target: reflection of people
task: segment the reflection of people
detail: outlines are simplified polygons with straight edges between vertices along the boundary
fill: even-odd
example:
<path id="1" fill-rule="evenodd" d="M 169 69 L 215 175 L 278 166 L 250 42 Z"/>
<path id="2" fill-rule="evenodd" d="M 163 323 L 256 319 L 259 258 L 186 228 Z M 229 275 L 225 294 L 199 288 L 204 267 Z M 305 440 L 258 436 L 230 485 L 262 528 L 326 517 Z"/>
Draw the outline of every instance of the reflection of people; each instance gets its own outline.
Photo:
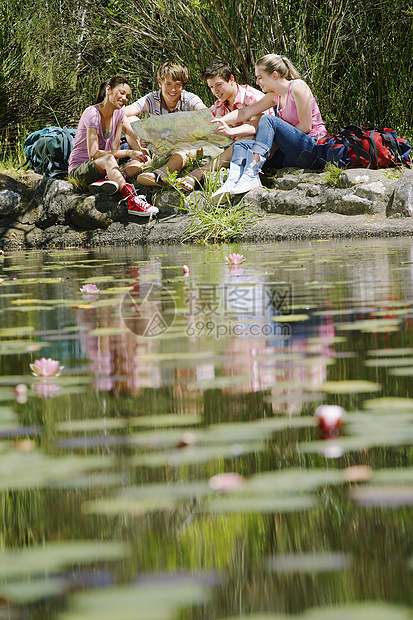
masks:
<path id="1" fill-rule="evenodd" d="M 155 116 L 181 111 L 193 111 L 207 108 L 198 96 L 185 90 L 188 79 L 188 72 L 187 68 L 177 63 L 167 62 L 160 67 L 157 73 L 158 82 L 160 89 L 142 97 L 132 104 L 126 107 L 126 115 L 132 123 L 140 116 L 145 113 Z M 187 165 L 189 158 L 195 158 L 198 153 L 197 149 L 182 151 L 175 152 L 164 166 L 151 172 L 146 172 L 139 175 L 137 180 L 141 185 L 158 186 L 163 186 L 167 184 L 167 171 L 171 173 L 179 171 Z"/>
<path id="2" fill-rule="evenodd" d="M 128 212 L 135 215 L 146 216 L 155 214 L 159 211 L 137 195 L 134 189 L 125 179 L 119 168 L 119 160 L 130 156 L 131 160 L 124 169 L 124 173 L 129 176 L 142 169 L 147 159 L 147 155 L 141 150 L 137 139 L 135 139 L 134 148 L 129 150 L 120 150 L 120 139 L 123 125 L 128 131 L 128 138 L 133 141 L 133 131 L 128 120 L 125 116 L 125 105 L 130 94 L 130 87 L 126 79 L 120 76 L 114 76 L 100 86 L 95 104 L 87 108 L 83 113 L 79 122 L 73 147 L 69 160 L 68 172 L 72 177 L 89 185 L 92 192 L 97 193 L 113 194 L 119 190 L 127 200 Z"/>
<path id="3" fill-rule="evenodd" d="M 221 61 L 215 61 L 202 73 L 212 93 L 216 98 L 216 102 L 209 108 L 215 118 L 221 118 L 232 111 L 241 109 L 258 101 L 264 97 L 263 93 L 247 85 L 239 85 L 235 80 L 233 72 L 229 65 Z M 234 166 L 230 165 L 229 177 L 232 177 L 236 169 L 235 165 L 241 163 L 249 144 L 247 140 L 254 140 L 257 126 L 262 114 L 250 117 L 248 123 L 237 122 L 226 135 L 235 141 L 242 140 L 242 148 L 237 156 L 232 159 Z M 192 190 L 196 182 L 202 179 L 206 171 L 228 166 L 233 155 L 232 145 L 214 160 L 193 172 L 181 180 L 184 189 Z M 269 110 L 264 113 L 273 114 L 273 110 Z"/>
<path id="4" fill-rule="evenodd" d="M 261 186 L 259 173 L 274 144 L 276 150 L 270 161 L 271 166 L 277 168 L 292 166 L 311 168 L 317 165 L 317 158 L 315 145 L 318 138 L 327 132 L 316 101 L 308 85 L 302 80 L 292 63 L 284 56 L 270 54 L 258 59 L 255 68 L 257 82 L 266 94 L 263 98 L 250 106 L 229 113 L 221 119 L 215 119 L 211 122 L 220 123 L 217 132 L 230 136 L 232 129 L 228 126 L 238 122 L 244 122 L 250 118 L 276 105 L 279 116 L 265 116 L 260 119 L 256 136 L 244 169 L 239 179 L 231 188 L 227 188 L 230 194 L 240 194 Z"/>

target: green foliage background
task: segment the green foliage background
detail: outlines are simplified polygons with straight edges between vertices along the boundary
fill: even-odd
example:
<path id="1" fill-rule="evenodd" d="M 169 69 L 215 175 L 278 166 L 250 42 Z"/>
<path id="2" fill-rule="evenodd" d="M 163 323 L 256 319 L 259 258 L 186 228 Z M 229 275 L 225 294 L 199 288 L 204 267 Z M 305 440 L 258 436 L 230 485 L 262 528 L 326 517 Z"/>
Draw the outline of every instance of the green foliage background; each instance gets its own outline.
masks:
<path id="1" fill-rule="evenodd" d="M 257 0 L 88 0 L 78 3 L 73 0 L 31 0 L 21 3 L 11 0 L 0 0 L 0 138 L 12 145 L 13 137 L 48 124 L 76 125 L 82 110 L 93 102 L 99 83 L 114 74 L 122 74 L 130 79 L 134 98 L 156 87 L 156 69 L 164 60 L 178 59 L 190 68 L 189 90 L 196 91 L 209 106 L 214 100 L 200 76 L 203 69 L 217 57 L 232 63 L 238 82 L 254 84 L 254 60 L 268 52 L 282 53 L 290 57 L 314 90 L 329 130 L 333 131 L 346 124 L 372 124 L 394 127 L 405 137 L 413 136 L 412 102 L 413 98 L 413 9 L 403 0 Z"/>

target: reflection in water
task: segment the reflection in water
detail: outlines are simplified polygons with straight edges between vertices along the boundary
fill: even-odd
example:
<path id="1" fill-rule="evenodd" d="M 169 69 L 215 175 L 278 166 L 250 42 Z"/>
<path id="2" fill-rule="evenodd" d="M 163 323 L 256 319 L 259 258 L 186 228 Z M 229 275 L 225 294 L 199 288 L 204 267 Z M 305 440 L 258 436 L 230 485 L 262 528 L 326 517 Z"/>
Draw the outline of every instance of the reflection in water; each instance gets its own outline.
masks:
<path id="1" fill-rule="evenodd" d="M 412 251 L 408 239 L 367 242 L 319 242 L 236 247 L 248 260 L 230 268 L 224 259 L 235 248 L 165 247 L 17 253 L 6 256 L 0 272 L 0 365 L 0 433 L 1 511 L 0 592 L 6 617 L 75 618 L 86 608 L 102 619 L 122 616 L 108 606 L 129 600 L 129 609 L 148 609 L 144 616 L 215 620 L 261 612 L 297 614 L 314 607 L 331 607 L 365 601 L 412 606 L 411 569 L 411 506 L 413 423 L 411 379 L 413 372 L 412 302 L 413 296 Z M 339 436 L 324 440 L 313 414 L 319 405 L 339 405 L 347 412 Z M 64 368 L 60 376 L 45 380 L 32 379 L 29 364 L 42 357 L 56 359 Z M 89 296 L 78 291 L 86 283 L 94 283 L 100 292 Z M 215 481 L 243 481 L 230 487 L 214 486 Z M 34 552 L 30 559 L 19 564 L 22 550 Z M 71 541 L 81 543 L 75 553 L 65 545 Z M 84 540 L 103 547 L 91 553 Z M 59 601 L 63 595 L 69 610 L 62 613 Z M 125 547 L 108 548 L 106 542 L 125 543 Z"/>

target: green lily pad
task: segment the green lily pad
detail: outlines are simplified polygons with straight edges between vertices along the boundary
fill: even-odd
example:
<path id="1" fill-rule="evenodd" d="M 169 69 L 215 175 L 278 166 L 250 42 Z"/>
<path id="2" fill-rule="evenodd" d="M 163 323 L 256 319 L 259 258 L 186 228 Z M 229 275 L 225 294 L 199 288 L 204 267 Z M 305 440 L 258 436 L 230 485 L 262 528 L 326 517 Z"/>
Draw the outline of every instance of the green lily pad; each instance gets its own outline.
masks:
<path id="1" fill-rule="evenodd" d="M 303 314 L 291 314 L 287 315 L 278 315 L 271 317 L 274 322 L 299 322 L 309 320 L 309 315 Z"/>
<path id="2" fill-rule="evenodd" d="M 209 501 L 203 508 L 206 512 L 227 514 L 242 513 L 275 513 L 275 514 L 309 510 L 317 506 L 317 500 L 315 497 L 308 495 L 293 496 L 289 497 L 277 497 L 273 498 L 253 497 L 226 497 L 219 499 Z"/>
<path id="3" fill-rule="evenodd" d="M 351 559 L 349 555 L 342 553 L 309 553 L 296 553 L 285 555 L 280 554 L 267 559 L 267 569 L 273 572 L 285 573 L 298 572 L 328 572 L 340 570 L 345 570 L 351 566 Z"/>
<path id="4" fill-rule="evenodd" d="M 413 366 L 413 357 L 400 357 L 402 358 L 394 357 L 390 357 L 388 358 L 370 359 L 365 361 L 364 364 L 368 367 L 396 367 Z"/>
<path id="5" fill-rule="evenodd" d="M 89 564 L 95 562 L 114 560 L 124 557 L 128 552 L 128 546 L 123 542 L 82 540 L 74 542 L 53 542 L 20 550 L 12 549 L 0 549 L 0 577 L 9 579 L 23 575 L 32 575 L 57 572 L 67 567 L 69 568 L 73 565 Z"/>
<path id="6" fill-rule="evenodd" d="M 187 447 L 181 449 L 171 450 L 164 452 L 149 453 L 137 455 L 129 459 L 129 465 L 137 467 L 148 467 L 152 468 L 163 467 L 175 467 L 193 465 L 215 461 L 217 459 L 234 459 L 248 454 L 257 453 L 263 451 L 266 446 L 262 443 L 253 442 L 244 444 L 236 443 L 229 445 L 219 445 Z"/>
<path id="7" fill-rule="evenodd" d="M 363 407 L 368 410 L 375 412 L 382 413 L 409 412 L 413 412 L 413 399 L 409 398 L 397 397 L 381 397 L 383 398 L 370 399 L 363 401 Z"/>
<path id="8" fill-rule="evenodd" d="M 369 392 L 375 392 L 381 390 L 381 385 L 373 382 L 360 380 L 345 380 L 341 381 L 332 381 L 326 382 L 322 384 L 321 389 L 324 392 L 336 394 L 351 394 Z"/>
<path id="9" fill-rule="evenodd" d="M 394 605 L 386 604 L 382 602 L 374 603 L 359 602 L 351 605 L 331 606 L 313 608 L 305 611 L 301 614 L 295 615 L 256 613 L 258 614 L 243 615 L 243 620 L 390 620 L 411 620 L 412 616 L 410 608 Z M 234 616 L 220 619 L 221 620 L 235 620 L 238 618 Z"/>
<path id="10" fill-rule="evenodd" d="M 373 333 L 398 331 L 400 322 L 400 319 L 386 319 L 367 319 L 345 324 L 338 324 L 336 327 L 337 330 L 344 331 L 359 331 L 369 333 L 369 332 Z"/>
<path id="11" fill-rule="evenodd" d="M 71 597 L 71 609 L 58 615 L 58 620 L 113 620 L 117 618 L 124 620 L 137 620 L 137 617 L 147 620 L 173 620 L 178 617 L 178 610 L 184 606 L 199 605 L 207 601 L 209 590 L 194 578 L 171 574 L 170 579 L 166 576 L 141 584 L 135 584 L 112 587 L 76 594 Z"/>

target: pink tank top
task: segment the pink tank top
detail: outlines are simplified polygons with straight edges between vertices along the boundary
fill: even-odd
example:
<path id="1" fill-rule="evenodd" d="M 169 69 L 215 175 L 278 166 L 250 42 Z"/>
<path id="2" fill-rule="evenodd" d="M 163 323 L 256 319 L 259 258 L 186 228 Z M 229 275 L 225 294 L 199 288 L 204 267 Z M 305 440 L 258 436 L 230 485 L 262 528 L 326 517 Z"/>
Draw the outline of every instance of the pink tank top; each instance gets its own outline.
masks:
<path id="1" fill-rule="evenodd" d="M 296 126 L 299 122 L 296 104 L 291 94 L 291 88 L 294 80 L 291 80 L 289 86 L 285 105 L 283 109 L 278 109 L 278 113 L 280 118 L 285 121 L 294 126 Z M 320 137 L 327 133 L 327 131 L 315 98 L 313 96 L 311 100 L 312 118 L 312 127 L 307 135 Z M 278 108 L 278 94 L 275 97 L 275 102 Z"/>

